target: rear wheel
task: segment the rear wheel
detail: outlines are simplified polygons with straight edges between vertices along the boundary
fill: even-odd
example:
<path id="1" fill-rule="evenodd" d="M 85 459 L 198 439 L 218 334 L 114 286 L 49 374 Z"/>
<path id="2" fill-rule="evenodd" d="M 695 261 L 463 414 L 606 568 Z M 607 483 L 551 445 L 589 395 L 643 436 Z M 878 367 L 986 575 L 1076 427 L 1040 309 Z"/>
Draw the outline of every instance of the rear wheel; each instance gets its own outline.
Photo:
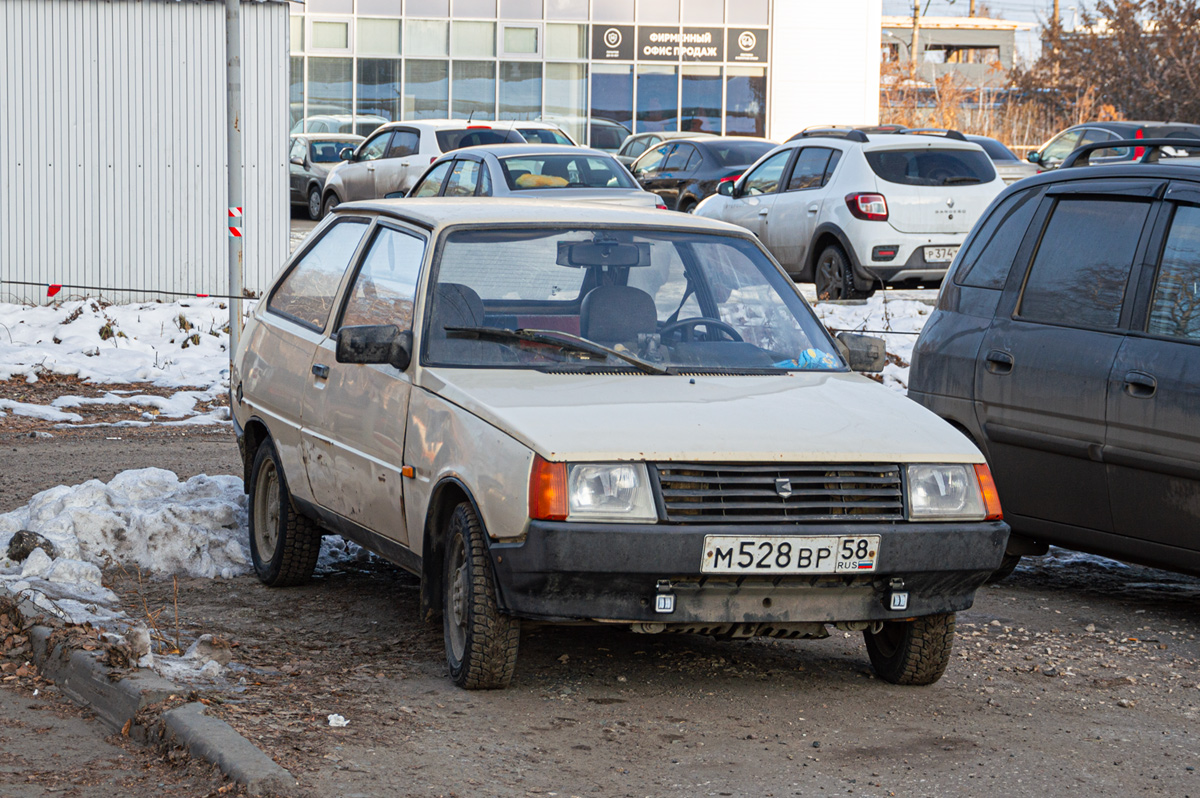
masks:
<path id="1" fill-rule="evenodd" d="M 855 288 L 848 258 L 840 246 L 832 243 L 821 252 L 816 263 L 814 281 L 818 300 L 840 300 L 862 298 L 871 293 L 860 291 Z"/>
<path id="2" fill-rule="evenodd" d="M 322 204 L 320 191 L 317 187 L 313 187 L 310 191 L 308 196 L 307 211 L 310 219 L 316 221 L 322 219 Z"/>
<path id="3" fill-rule="evenodd" d="M 328 215 L 337 207 L 340 202 L 338 198 L 335 194 L 331 193 L 325 198 L 322 213 L 322 218 Z"/>
<path id="4" fill-rule="evenodd" d="M 277 587 L 300 585 L 310 580 L 319 555 L 322 533 L 315 523 L 295 510 L 278 457 L 272 442 L 268 440 L 259 445 L 251 470 L 249 497 L 249 534 L 252 564 L 259 580 L 268 586 Z"/>
<path id="5" fill-rule="evenodd" d="M 888 682 L 901 685 L 929 685 L 940 679 L 950 659 L 955 633 L 955 613 L 949 613 L 922 617 L 909 621 L 886 621 L 879 633 L 863 632 L 871 663 L 878 676 Z"/>
<path id="6" fill-rule="evenodd" d="M 443 584 L 443 619 L 446 654 L 451 678 L 458 686 L 468 689 L 493 689 L 507 687 L 515 670 L 520 634 L 520 621 L 499 611 L 496 596 L 496 589 L 481 526 L 474 508 L 464 501 L 454 509 L 447 524 Z"/>

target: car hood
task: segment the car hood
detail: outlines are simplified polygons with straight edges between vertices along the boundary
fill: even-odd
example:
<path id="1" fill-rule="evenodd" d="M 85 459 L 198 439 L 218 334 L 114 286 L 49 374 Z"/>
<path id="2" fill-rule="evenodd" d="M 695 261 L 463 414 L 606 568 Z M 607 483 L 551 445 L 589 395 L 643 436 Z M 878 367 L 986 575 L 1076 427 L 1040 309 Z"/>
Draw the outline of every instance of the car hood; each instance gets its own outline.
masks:
<path id="1" fill-rule="evenodd" d="M 456 369 L 435 367 L 422 370 L 418 384 L 499 428 L 549 460 L 572 461 L 632 460 L 710 462 L 984 462 L 983 457 L 968 439 L 932 413 L 898 393 L 853 373 L 794 373 L 780 376 L 566 375 L 504 369 Z"/>
<path id="2" fill-rule="evenodd" d="M 656 207 L 656 194 L 639 189 L 603 188 L 592 189 L 574 188 L 523 189 L 508 196 L 515 198 L 523 198 L 562 201 L 585 202 L 638 207 Z"/>

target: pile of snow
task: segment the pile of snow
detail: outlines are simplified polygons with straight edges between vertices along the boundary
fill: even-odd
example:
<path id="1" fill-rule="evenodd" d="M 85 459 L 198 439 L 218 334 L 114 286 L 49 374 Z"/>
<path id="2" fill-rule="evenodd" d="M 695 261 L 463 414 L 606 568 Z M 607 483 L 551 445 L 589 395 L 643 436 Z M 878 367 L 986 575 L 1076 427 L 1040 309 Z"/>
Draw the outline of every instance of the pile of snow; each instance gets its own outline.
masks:
<path id="1" fill-rule="evenodd" d="M 887 363 L 882 374 L 884 384 L 902 393 L 907 391 L 912 352 L 920 332 L 934 309 L 928 300 L 889 297 L 889 292 L 878 292 L 863 303 L 815 303 L 812 309 L 830 331 L 860 331 L 885 339 L 887 352 L 899 358 L 903 365 Z M 905 292 L 905 296 L 918 293 L 936 297 L 936 291 Z"/>

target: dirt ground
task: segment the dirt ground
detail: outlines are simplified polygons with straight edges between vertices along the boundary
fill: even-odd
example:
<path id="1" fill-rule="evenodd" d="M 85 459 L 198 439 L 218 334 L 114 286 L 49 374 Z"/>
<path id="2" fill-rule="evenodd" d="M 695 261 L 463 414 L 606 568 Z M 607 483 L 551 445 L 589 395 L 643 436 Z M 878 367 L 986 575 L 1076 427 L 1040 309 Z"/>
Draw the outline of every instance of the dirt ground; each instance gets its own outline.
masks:
<path id="1" fill-rule="evenodd" d="M 1061 557 L 1021 567 L 1011 580 L 980 591 L 974 609 L 960 614 L 955 656 L 943 680 L 927 688 L 900 688 L 872 678 L 861 636 L 836 632 L 824 641 L 716 641 L 701 637 L 636 635 L 620 629 L 525 628 L 515 681 L 505 692 L 465 692 L 446 679 L 440 628 L 418 620 L 416 579 L 383 564 L 345 567 L 298 589 L 269 590 L 252 578 L 191 580 L 142 583 L 121 573 L 106 576 L 133 616 L 155 613 L 166 638 L 174 637 L 176 597 L 181 641 L 209 631 L 235 643 L 227 691 L 207 694 L 218 712 L 298 777 L 305 796 L 344 796 L 893 796 L 1200 795 L 1200 715 L 1200 579 Z M 36 490 L 151 464 L 191 474 L 238 473 L 237 451 L 225 427 L 215 433 L 155 429 L 77 433 L 46 439 L 6 435 L 0 427 L 0 512 L 20 505 Z M 350 725 L 331 729 L 326 717 L 342 714 Z"/>

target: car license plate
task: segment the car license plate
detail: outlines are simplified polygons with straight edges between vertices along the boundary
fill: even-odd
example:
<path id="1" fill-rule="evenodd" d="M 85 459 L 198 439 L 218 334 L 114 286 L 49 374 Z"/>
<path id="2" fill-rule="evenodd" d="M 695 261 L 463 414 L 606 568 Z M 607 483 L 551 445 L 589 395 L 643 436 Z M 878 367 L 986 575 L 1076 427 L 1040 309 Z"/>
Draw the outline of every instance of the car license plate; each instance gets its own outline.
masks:
<path id="1" fill-rule="evenodd" d="M 926 246 L 924 249 L 924 258 L 927 263 L 948 263 L 952 261 L 959 250 L 959 246 L 937 247 Z"/>
<path id="2" fill-rule="evenodd" d="M 754 537 L 705 535 L 701 572 L 709 574 L 833 574 L 872 573 L 878 568 L 879 535 L 840 536 L 772 536 Z"/>

